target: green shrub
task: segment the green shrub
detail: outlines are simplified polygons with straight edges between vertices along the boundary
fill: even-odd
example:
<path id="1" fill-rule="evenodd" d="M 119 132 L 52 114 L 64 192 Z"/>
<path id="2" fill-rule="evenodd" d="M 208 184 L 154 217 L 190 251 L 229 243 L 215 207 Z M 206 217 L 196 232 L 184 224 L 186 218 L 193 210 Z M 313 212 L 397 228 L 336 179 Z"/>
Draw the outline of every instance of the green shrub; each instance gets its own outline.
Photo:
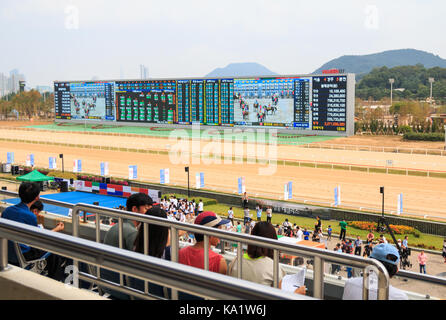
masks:
<path id="1" fill-rule="evenodd" d="M 445 134 L 443 133 L 421 133 L 409 132 L 404 134 L 404 140 L 419 141 L 444 141 L 445 139 Z"/>

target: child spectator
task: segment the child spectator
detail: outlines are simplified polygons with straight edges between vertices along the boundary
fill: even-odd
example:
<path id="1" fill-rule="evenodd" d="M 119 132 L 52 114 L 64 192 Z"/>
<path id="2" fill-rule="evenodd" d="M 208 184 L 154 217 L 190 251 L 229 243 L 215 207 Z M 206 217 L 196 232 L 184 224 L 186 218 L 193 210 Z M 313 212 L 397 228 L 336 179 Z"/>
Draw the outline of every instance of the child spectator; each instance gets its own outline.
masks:
<path id="1" fill-rule="evenodd" d="M 271 220 L 272 222 L 272 209 L 273 208 L 269 207 L 266 209 L 267 217 L 267 222 L 272 223 Z"/>
<path id="2" fill-rule="evenodd" d="M 234 216 L 233 207 L 230 207 L 229 211 L 228 209 L 228 218 L 231 222 L 232 225 L 234 225 L 234 219 L 233 221 Z"/>
<path id="3" fill-rule="evenodd" d="M 329 241 L 331 241 L 332 233 L 332 229 L 330 224 L 327 229 L 328 236 L 327 239 Z"/>
<path id="4" fill-rule="evenodd" d="M 257 221 L 261 221 L 262 213 L 262 207 L 259 205 L 256 206 Z"/>
<path id="5" fill-rule="evenodd" d="M 303 232 L 304 240 L 309 240 L 310 232 L 305 228 Z"/>
<path id="6" fill-rule="evenodd" d="M 361 241 L 360 236 L 357 236 L 357 238 L 354 242 L 354 249 L 355 247 L 354 254 L 356 255 L 361 256 L 362 246 L 362 239 Z"/>

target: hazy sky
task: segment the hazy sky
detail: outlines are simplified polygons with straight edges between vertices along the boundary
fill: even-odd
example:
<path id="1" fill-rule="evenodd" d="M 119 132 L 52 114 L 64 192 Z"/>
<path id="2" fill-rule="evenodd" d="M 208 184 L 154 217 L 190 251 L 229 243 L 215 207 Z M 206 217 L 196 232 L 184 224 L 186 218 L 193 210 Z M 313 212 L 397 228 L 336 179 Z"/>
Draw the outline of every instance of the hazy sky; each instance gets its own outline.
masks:
<path id="1" fill-rule="evenodd" d="M 0 72 L 7 73 L 16 67 L 25 74 L 28 86 L 51 85 L 54 80 L 86 80 L 96 77 L 103 79 L 139 78 L 139 64 L 148 66 L 150 77 L 201 77 L 218 67 L 223 67 L 232 62 L 257 62 L 279 74 L 295 74 L 310 73 L 329 60 L 344 55 L 367 54 L 393 49 L 412 48 L 427 51 L 446 58 L 446 43 L 444 39 L 446 4 L 445 0 L 345 0 L 307 1 L 293 0 L 170 0 L 166 1 L 135 0 L 0 0 Z"/>

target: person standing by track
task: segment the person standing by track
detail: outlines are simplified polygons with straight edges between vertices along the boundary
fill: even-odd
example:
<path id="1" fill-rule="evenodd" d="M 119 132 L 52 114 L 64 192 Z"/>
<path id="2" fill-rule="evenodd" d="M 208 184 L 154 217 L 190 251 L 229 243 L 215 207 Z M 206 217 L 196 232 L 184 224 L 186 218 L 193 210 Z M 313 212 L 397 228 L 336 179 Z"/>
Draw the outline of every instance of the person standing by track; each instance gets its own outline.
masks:
<path id="1" fill-rule="evenodd" d="M 340 237 L 339 235 L 339 240 L 343 240 L 345 241 L 346 234 L 347 222 L 344 221 L 346 220 L 342 220 L 339 224 L 339 225 L 341 228 Z"/>

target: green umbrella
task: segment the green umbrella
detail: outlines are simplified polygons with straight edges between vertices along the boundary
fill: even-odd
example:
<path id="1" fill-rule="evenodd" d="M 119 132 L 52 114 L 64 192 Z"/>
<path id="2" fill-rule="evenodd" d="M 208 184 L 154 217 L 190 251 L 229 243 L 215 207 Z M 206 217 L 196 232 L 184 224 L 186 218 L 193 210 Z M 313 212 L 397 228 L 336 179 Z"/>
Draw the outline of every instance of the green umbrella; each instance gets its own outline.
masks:
<path id="1" fill-rule="evenodd" d="M 17 180 L 22 181 L 33 182 L 50 181 L 55 179 L 53 177 L 49 177 L 41 173 L 37 170 L 35 170 L 25 175 L 18 177 Z"/>

